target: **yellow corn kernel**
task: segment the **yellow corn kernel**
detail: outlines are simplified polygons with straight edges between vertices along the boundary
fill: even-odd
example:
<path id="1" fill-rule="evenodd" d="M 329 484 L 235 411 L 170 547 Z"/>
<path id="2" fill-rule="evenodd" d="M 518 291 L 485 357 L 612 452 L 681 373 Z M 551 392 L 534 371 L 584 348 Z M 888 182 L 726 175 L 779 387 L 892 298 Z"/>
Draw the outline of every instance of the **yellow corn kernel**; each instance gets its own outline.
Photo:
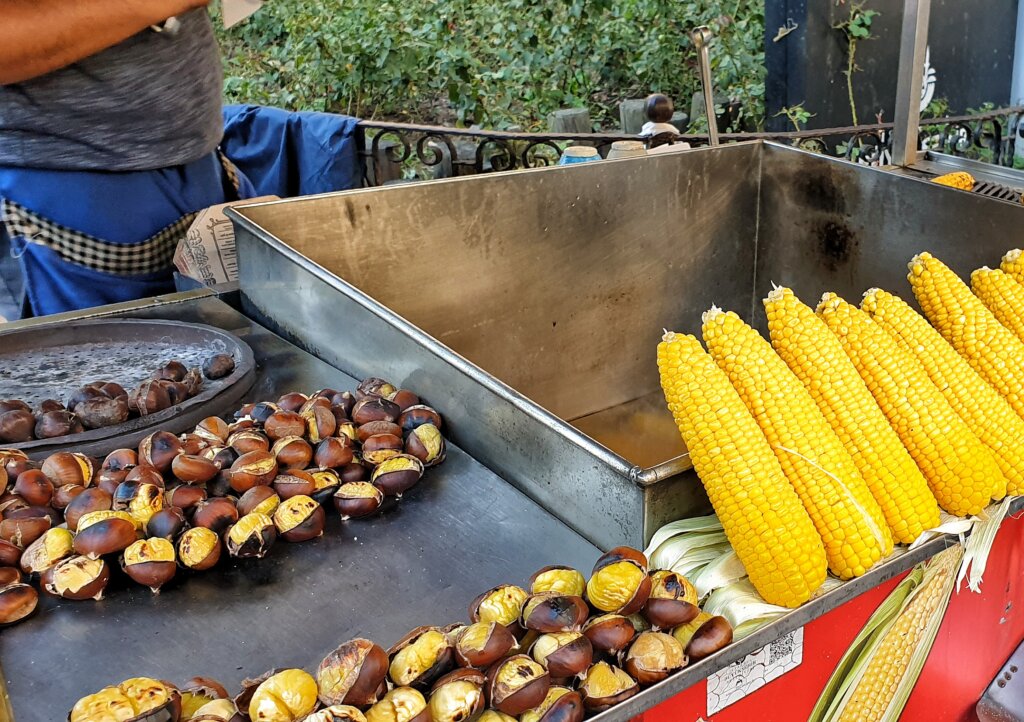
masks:
<path id="1" fill-rule="evenodd" d="M 861 310 L 832 293 L 825 293 L 817 312 L 840 341 L 889 421 L 924 474 L 940 506 L 951 514 L 965 516 L 980 513 L 992 498 L 1005 496 L 1006 481 L 992 455 L 954 411 L 931 381 L 922 366 Z"/>
<path id="2" fill-rule="evenodd" d="M 914 356 L 954 410 L 993 455 L 1007 481 L 1007 492 L 1013 495 L 1024 493 L 1024 447 L 1020 443 L 1024 436 L 1024 422 L 1001 396 L 979 376 L 925 319 L 900 298 L 879 289 L 870 289 L 864 296 L 861 308 L 910 354 Z"/>
<path id="3" fill-rule="evenodd" d="M 1024 288 L 1011 276 L 1000 270 L 983 267 L 974 271 L 971 276 L 971 289 L 1002 325 L 1011 330 L 1019 340 L 1024 341 Z"/>
<path id="4" fill-rule="evenodd" d="M 694 465 L 729 540 L 749 574 L 751 582 L 766 602 L 794 608 L 809 599 L 826 577 L 826 558 L 822 540 L 759 428 L 728 379 L 693 336 L 667 332 L 658 347 L 658 365 L 664 394 Z"/>
<path id="5" fill-rule="evenodd" d="M 734 313 L 713 308 L 703 316 L 703 335 L 709 353 L 727 375 L 761 429 L 823 540 L 830 569 L 839 577 L 845 579 L 861 575 L 892 550 L 892 537 L 881 510 L 843 445 L 806 390 L 764 338 Z"/>
<path id="6" fill-rule="evenodd" d="M 1013 333 L 1003 326 L 957 275 L 940 261 L 927 253 L 921 253 L 910 260 L 908 277 L 915 296 L 925 316 L 949 344 L 992 386 L 1007 400 L 1019 416 L 1024 417 L 1024 345 Z"/>
<path id="7" fill-rule="evenodd" d="M 1021 249 L 1012 249 L 1005 254 L 1001 260 L 1000 269 L 1012 277 L 1019 283 L 1024 284 L 1024 258 Z"/>
<path id="8" fill-rule="evenodd" d="M 955 188 L 969 191 L 973 189 L 976 180 L 967 172 L 958 171 L 938 176 L 932 179 L 933 183 L 944 185 Z"/>
<path id="9" fill-rule="evenodd" d="M 920 470 L 892 428 L 839 341 L 818 317 L 787 288 L 775 288 L 764 301 L 770 338 L 774 349 L 803 384 L 849 453 L 880 507 L 896 541 L 906 544 L 914 541 L 922 532 L 939 524 L 939 510 L 937 502 Z"/>

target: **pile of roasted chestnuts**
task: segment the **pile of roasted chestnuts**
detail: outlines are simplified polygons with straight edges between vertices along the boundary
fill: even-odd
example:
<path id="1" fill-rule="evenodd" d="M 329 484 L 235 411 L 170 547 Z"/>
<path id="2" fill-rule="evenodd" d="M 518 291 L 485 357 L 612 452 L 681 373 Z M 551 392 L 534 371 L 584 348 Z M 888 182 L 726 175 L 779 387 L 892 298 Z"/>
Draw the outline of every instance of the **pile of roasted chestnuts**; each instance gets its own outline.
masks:
<path id="1" fill-rule="evenodd" d="M 694 585 L 673 571 L 649 570 L 643 553 L 623 546 L 601 556 L 588 580 L 574 568 L 549 566 L 533 575 L 527 588 L 504 584 L 479 595 L 470 606 L 468 623 L 414 629 L 388 650 L 362 637 L 342 643 L 322 660 L 313 674 L 301 669 L 274 669 L 257 678 L 243 681 L 241 692 L 232 698 L 221 684 L 197 677 L 178 689 L 166 682 L 138 677 L 80 699 L 69 715 L 70 722 L 90 722 L 101 719 L 158 719 L 173 722 L 577 722 L 610 708 L 696 661 L 707 657 L 732 642 L 732 630 L 726 619 L 700 611 Z"/>
<path id="2" fill-rule="evenodd" d="M 16 399 L 0 400 L 0 443 L 12 444 L 38 440 L 55 438 L 120 424 L 133 417 L 150 415 L 182 403 L 200 392 L 205 378 L 213 380 L 229 375 L 234 369 L 234 358 L 227 354 L 218 354 L 207 359 L 204 364 L 202 374 L 198 368 L 189 369 L 178 360 L 170 360 L 152 373 L 151 378 L 142 382 L 130 392 L 117 383 L 109 381 L 95 381 L 73 390 L 64 402 L 53 399 L 44 400 L 34 409 L 24 401 Z"/>
<path id="3" fill-rule="evenodd" d="M 101 597 L 114 575 L 121 573 L 156 592 L 184 571 L 200 572 L 215 566 L 222 557 L 263 558 L 277 541 L 302 542 L 324 534 L 327 507 L 335 509 L 344 520 L 377 513 L 387 498 L 399 498 L 419 481 L 426 468 L 442 463 L 447 453 L 440 415 L 411 392 L 376 378 L 364 380 L 354 393 L 324 389 L 312 395 L 288 393 L 276 401 L 245 405 L 231 422 L 212 416 L 182 436 L 159 430 L 143 439 L 137 449 L 117 449 L 100 462 L 77 452 L 57 452 L 39 465 L 18 450 L 0 450 L 0 625 L 12 624 L 32 614 L 39 600 L 32 579 L 47 593 L 74 601 Z"/>

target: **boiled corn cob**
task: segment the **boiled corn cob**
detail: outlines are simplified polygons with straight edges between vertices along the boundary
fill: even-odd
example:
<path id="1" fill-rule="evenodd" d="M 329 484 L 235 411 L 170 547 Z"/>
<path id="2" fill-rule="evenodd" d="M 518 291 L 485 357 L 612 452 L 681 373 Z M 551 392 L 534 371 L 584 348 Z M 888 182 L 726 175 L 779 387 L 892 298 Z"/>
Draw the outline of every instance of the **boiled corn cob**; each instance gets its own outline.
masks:
<path id="1" fill-rule="evenodd" d="M 914 356 L 954 410 L 993 455 L 1007 481 L 1007 491 L 1015 496 L 1024 492 L 1024 422 L 1001 396 L 979 376 L 924 318 L 901 299 L 880 289 L 872 289 L 865 293 L 861 308 L 910 354 Z"/>
<path id="2" fill-rule="evenodd" d="M 787 288 L 775 288 L 764 301 L 771 341 L 774 348 L 804 385 L 849 453 L 882 510 L 896 541 L 909 544 L 923 532 L 939 525 L 938 505 L 923 475 L 887 420 L 840 343 L 820 319 Z"/>
<path id="3" fill-rule="evenodd" d="M 1024 417 L 1024 344 L 1010 331 L 1004 327 L 957 275 L 940 261 L 926 252 L 913 257 L 909 265 L 908 279 L 925 316 L 942 336 L 965 358 L 972 367 L 1010 403 L 1019 416 Z"/>
<path id="4" fill-rule="evenodd" d="M 1011 276 L 998 269 L 993 270 L 987 267 L 983 267 L 974 271 L 971 276 L 971 289 L 1002 325 L 1011 330 L 1019 340 L 1024 341 L 1024 287 Z"/>
<path id="5" fill-rule="evenodd" d="M 944 185 L 963 190 L 969 191 L 973 189 L 976 180 L 967 172 L 958 171 L 938 176 L 932 179 L 933 183 Z"/>
<path id="6" fill-rule="evenodd" d="M 826 558 L 822 541 L 759 428 L 728 379 L 693 336 L 666 332 L 656 354 L 664 394 L 694 465 L 731 544 L 748 571 L 752 583 L 767 602 L 794 608 L 808 600 L 826 578 Z"/>
<path id="7" fill-rule="evenodd" d="M 1000 269 L 1001 270 L 1011 276 L 1019 283 L 1024 284 L 1024 254 L 1021 249 L 1013 249 L 1006 253 L 1001 260 Z"/>
<path id="8" fill-rule="evenodd" d="M 1005 496 L 1006 480 L 991 454 L 953 410 L 917 361 L 897 345 L 895 341 L 863 312 L 834 294 L 826 292 L 818 308 L 818 313 L 840 341 L 889 421 L 924 474 L 934 495 L 943 509 L 959 517 L 980 513 L 992 498 Z"/>
<path id="9" fill-rule="evenodd" d="M 836 576 L 846 579 L 861 575 L 892 550 L 892 536 L 881 510 L 843 445 L 806 390 L 764 338 L 734 313 L 713 308 L 703 315 L 703 336 L 709 353 L 727 375 L 757 422 L 824 541 L 829 567 Z"/>

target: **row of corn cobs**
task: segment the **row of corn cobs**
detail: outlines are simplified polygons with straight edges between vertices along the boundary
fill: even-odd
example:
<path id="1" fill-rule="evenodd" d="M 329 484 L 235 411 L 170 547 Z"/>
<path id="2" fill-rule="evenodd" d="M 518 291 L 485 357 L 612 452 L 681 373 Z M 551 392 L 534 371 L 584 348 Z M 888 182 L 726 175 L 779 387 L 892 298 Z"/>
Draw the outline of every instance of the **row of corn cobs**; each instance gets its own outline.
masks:
<path id="1" fill-rule="evenodd" d="M 1016 249 L 1005 256 L 1000 269 L 981 268 L 971 275 L 971 289 L 940 261 L 923 252 L 910 261 L 908 279 L 927 320 L 897 296 L 879 289 L 866 291 L 860 308 L 827 292 L 814 312 L 786 288 L 775 288 L 764 301 L 771 343 L 733 313 L 713 308 L 702 316 L 706 353 L 697 337 L 667 332 L 657 350 L 664 394 L 698 473 L 731 543 L 758 591 L 768 602 L 793 608 L 808 600 L 825 580 L 826 568 L 842 579 L 859 576 L 891 552 L 893 543 L 908 543 L 939 523 L 939 508 L 960 517 L 979 513 L 993 500 L 1024 491 L 1024 368 L 1024 260 Z"/>

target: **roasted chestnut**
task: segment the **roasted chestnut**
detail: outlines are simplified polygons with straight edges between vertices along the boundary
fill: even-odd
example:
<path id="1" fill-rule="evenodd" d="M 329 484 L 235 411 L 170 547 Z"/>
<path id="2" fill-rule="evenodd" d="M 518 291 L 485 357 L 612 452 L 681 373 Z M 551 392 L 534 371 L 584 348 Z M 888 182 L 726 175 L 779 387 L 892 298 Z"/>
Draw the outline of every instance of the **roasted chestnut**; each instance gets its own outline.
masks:
<path id="1" fill-rule="evenodd" d="M 109 567 L 103 559 L 92 559 L 82 556 L 74 556 L 63 560 L 42 574 L 41 587 L 50 594 L 72 600 L 100 599 L 110 577 Z"/>
<path id="2" fill-rule="evenodd" d="M 432 722 L 462 722 L 470 719 L 484 708 L 484 676 L 477 672 L 472 672 L 473 676 L 466 675 L 471 670 L 457 670 L 456 673 L 447 676 L 436 684 L 430 696 L 429 706 Z"/>
<path id="3" fill-rule="evenodd" d="M 0 400 L 0 414 L 15 410 L 31 411 L 31 407 L 25 401 L 18 399 L 8 399 L 4 400 Z"/>
<path id="4" fill-rule="evenodd" d="M 390 661 L 388 676 L 396 686 L 425 687 L 450 670 L 454 663 L 454 652 L 453 645 L 444 633 L 437 627 L 419 627 L 408 634 L 388 651 Z"/>
<path id="5" fill-rule="evenodd" d="M 241 718 L 233 701 L 221 698 L 210 701 L 193 711 L 189 717 L 185 717 L 185 711 L 183 707 L 181 719 L 191 722 L 236 722 Z M 306 717 L 307 721 L 314 717 Z"/>
<path id="6" fill-rule="evenodd" d="M 57 525 L 62 522 L 62 516 L 58 511 L 49 506 L 26 506 L 22 507 L 7 507 L 3 513 L 3 518 L 7 520 L 25 519 L 39 517 L 46 517 L 50 522 L 51 526 Z"/>
<path id="7" fill-rule="evenodd" d="M 530 589 L 532 594 L 544 592 L 558 592 L 565 595 L 581 597 L 585 594 L 586 581 L 581 573 L 570 567 L 554 565 L 543 568 L 532 575 L 530 579 Z"/>
<path id="8" fill-rule="evenodd" d="M 361 381 L 356 390 L 354 399 L 358 400 L 367 397 L 388 397 L 397 391 L 397 388 L 384 379 L 377 377 L 367 377 Z"/>
<path id="9" fill-rule="evenodd" d="M 220 465 L 214 461 L 198 455 L 191 455 L 182 453 L 172 459 L 171 470 L 175 477 L 183 482 L 195 484 L 205 484 L 214 478 L 221 469 Z"/>
<path id="10" fill-rule="evenodd" d="M 46 505 L 50 503 L 54 492 L 54 486 L 42 471 L 29 469 L 25 471 L 18 476 L 13 488 L 14 493 L 20 495 L 29 505 Z"/>
<path id="11" fill-rule="evenodd" d="M 315 404 L 299 414 L 306 424 L 306 435 L 310 442 L 314 444 L 318 443 L 324 439 L 330 437 L 335 433 L 337 426 L 337 421 L 331 410 Z"/>
<path id="12" fill-rule="evenodd" d="M 358 708 L 347 705 L 331 705 L 315 712 L 304 718 L 301 722 L 366 722 L 366 718 Z"/>
<path id="13" fill-rule="evenodd" d="M 356 439 L 361 443 L 363 443 L 372 436 L 386 434 L 401 438 L 402 436 L 402 428 L 393 422 L 385 421 L 373 421 L 362 425 L 355 428 Z"/>
<path id="14" fill-rule="evenodd" d="M 244 493 L 239 499 L 236 504 L 238 512 L 241 516 L 251 513 L 260 513 L 271 517 L 281 502 L 281 499 L 270 486 L 257 486 Z"/>
<path id="15" fill-rule="evenodd" d="M 331 411 L 330 396 L 325 397 L 320 395 L 315 394 L 307 398 L 306 400 L 298 410 L 301 415 L 310 409 L 317 406 L 322 407 L 328 411 Z"/>
<path id="16" fill-rule="evenodd" d="M 396 687 L 388 692 L 382 699 L 371 707 L 365 714 L 367 722 L 431 722 L 430 713 L 427 703 L 421 692 L 409 687 Z"/>
<path id="17" fill-rule="evenodd" d="M 293 436 L 280 439 L 275 442 L 270 453 L 274 455 L 281 469 L 304 469 L 308 467 L 313 457 L 313 449 L 307 441 L 301 437 Z"/>
<path id="18" fill-rule="evenodd" d="M 173 460 L 181 451 L 181 441 L 174 434 L 164 431 L 157 431 L 144 438 L 140 443 L 138 451 L 139 463 L 154 467 L 161 475 L 171 470 Z"/>
<path id="19" fill-rule="evenodd" d="M 359 434 L 359 429 L 363 427 L 358 427 L 350 421 L 339 421 L 335 435 L 340 438 L 346 438 L 353 442 L 357 441 L 361 441 Z"/>
<path id="20" fill-rule="evenodd" d="M 358 426 L 373 421 L 384 421 L 395 422 L 402 413 L 398 406 L 385 398 L 376 396 L 372 396 L 363 398 L 356 402 L 350 415 L 351 420 Z"/>
<path id="21" fill-rule="evenodd" d="M 116 687 L 108 687 L 96 693 L 80 699 L 75 705 L 68 717 L 68 722 L 92 722 L 96 720 L 126 720 L 130 722 L 154 722 L 158 720 L 178 720 L 181 715 L 181 704 L 179 692 L 166 683 L 154 679 L 141 677 L 127 680 Z"/>
<path id="22" fill-rule="evenodd" d="M 269 722 L 297 722 L 314 710 L 317 703 L 317 685 L 313 677 L 302 669 L 286 669 L 274 674 L 260 684 L 254 692 L 247 708 L 251 720 L 265 720 Z"/>
<path id="23" fill-rule="evenodd" d="M 242 455 L 231 465 L 230 485 L 237 493 L 243 493 L 257 485 L 269 485 L 277 475 L 278 465 L 274 456 L 267 451 L 254 451 Z"/>
<path id="24" fill-rule="evenodd" d="M 566 687 L 557 687 L 553 686 L 549 690 L 545 698 L 540 705 L 524 712 L 520 717 L 520 722 L 582 722 L 585 714 L 585 709 L 580 695 Z"/>
<path id="25" fill-rule="evenodd" d="M 161 367 L 152 373 L 152 379 L 157 380 L 182 381 L 185 377 L 188 370 L 184 364 L 177 360 L 172 360 L 167 362 Z"/>
<path id="26" fill-rule="evenodd" d="M 0 415 L 0 441 L 7 443 L 18 443 L 33 440 L 36 423 L 36 419 L 30 410 L 8 410 Z"/>
<path id="27" fill-rule="evenodd" d="M 242 429 L 244 430 L 235 431 L 230 434 L 227 440 L 228 445 L 237 452 L 239 456 L 256 451 L 269 451 L 270 447 L 270 440 L 262 433 L 254 429 Z"/>
<path id="28" fill-rule="evenodd" d="M 228 531 L 226 537 L 226 543 L 229 553 L 233 556 L 240 558 L 254 557 L 261 558 L 267 554 L 277 537 L 277 532 L 272 519 L 264 514 L 250 514 L 240 518 Z"/>
<path id="29" fill-rule="evenodd" d="M 537 706 L 545 699 L 550 685 L 550 676 L 547 670 L 528 656 L 520 654 L 509 657 L 493 666 L 488 674 L 488 697 L 493 708 L 510 715 L 519 715 L 529 709 Z"/>
<path id="30" fill-rule="evenodd" d="M 219 465 L 221 469 L 228 469 L 240 455 L 235 449 L 229 446 L 211 446 L 204 450 L 200 455 Z"/>
<path id="31" fill-rule="evenodd" d="M 195 456 L 200 456 L 205 449 L 209 448 L 210 444 L 207 440 L 194 433 L 184 433 L 179 438 L 181 442 L 181 453 L 186 455 Z"/>
<path id="32" fill-rule="evenodd" d="M 437 427 L 432 424 L 423 424 L 408 432 L 404 445 L 406 453 L 416 457 L 427 467 L 435 466 L 443 462 L 446 457 L 446 442 Z"/>
<path id="33" fill-rule="evenodd" d="M 553 678 L 569 678 L 583 673 L 589 668 L 593 659 L 593 648 L 588 638 L 576 631 L 556 632 L 542 635 L 534 642 L 531 652 L 532 657 L 549 671 Z"/>
<path id="34" fill-rule="evenodd" d="M 72 532 L 77 531 L 77 525 L 80 518 L 88 513 L 96 511 L 106 511 L 112 509 L 112 495 L 99 488 L 88 488 L 72 500 L 64 510 L 65 521 Z"/>
<path id="35" fill-rule="evenodd" d="M 92 482 L 95 472 L 94 463 L 82 453 L 58 452 L 51 455 L 42 463 L 41 470 L 56 488 L 68 484 L 77 484 L 88 487 Z"/>
<path id="36" fill-rule="evenodd" d="M 225 444 L 230 433 L 227 422 L 216 416 L 212 416 L 206 418 L 199 422 L 195 428 L 193 433 L 206 441 L 211 445 L 221 446 Z"/>
<path id="37" fill-rule="evenodd" d="M 122 567 L 127 575 L 138 583 L 149 587 L 154 594 L 159 593 L 160 588 L 173 578 L 176 570 L 174 545 L 166 539 L 157 537 L 137 540 L 124 550 L 122 557 Z"/>
<path id="38" fill-rule="evenodd" d="M 702 611 L 694 619 L 673 629 L 673 636 L 682 646 L 687 657 L 691 660 L 696 661 L 704 658 L 730 644 L 733 639 L 733 629 L 727 620 L 721 616 L 714 616 Z"/>
<path id="39" fill-rule="evenodd" d="M 74 540 L 74 549 L 76 553 L 94 560 L 104 555 L 122 551 L 136 540 L 136 523 L 133 517 L 125 511 L 95 511 L 83 516 L 78 520 L 77 531 Z"/>
<path id="40" fill-rule="evenodd" d="M 38 605 L 38 594 L 35 588 L 26 583 L 14 582 L 0 587 L 0 626 L 10 625 L 20 621 L 33 613 Z"/>
<path id="41" fill-rule="evenodd" d="M 221 550 L 221 544 L 220 537 L 213 531 L 204 527 L 194 527 L 184 532 L 178 542 L 178 558 L 184 567 L 198 571 L 206 570 L 214 566 L 220 558 Z"/>
<path id="42" fill-rule="evenodd" d="M 66 529 L 60 528 L 51 528 L 26 548 L 21 556 L 20 567 L 27 574 L 41 574 L 63 560 L 74 554 L 73 543 L 74 535 Z"/>
<path id="43" fill-rule="evenodd" d="M 401 498 L 402 495 L 416 484 L 422 476 L 424 470 L 423 463 L 415 457 L 405 454 L 399 454 L 376 465 L 371 477 L 371 482 L 377 486 L 387 495 L 391 495 Z"/>
<path id="44" fill-rule="evenodd" d="M 171 506 L 156 513 L 148 520 L 145 529 L 148 537 L 158 537 L 174 542 L 187 526 L 187 522 L 183 511 L 179 508 Z"/>
<path id="45" fill-rule="evenodd" d="M 325 512 L 320 503 L 308 496 L 298 495 L 281 502 L 273 514 L 273 521 L 281 538 L 289 542 L 301 542 L 322 536 L 325 524 Z"/>
<path id="46" fill-rule="evenodd" d="M 431 407 L 424 405 L 414 405 L 402 412 L 396 421 L 402 429 L 404 433 L 408 433 L 419 426 L 426 424 L 431 424 L 440 430 L 442 427 L 442 422 L 440 414 Z"/>
<path id="47" fill-rule="evenodd" d="M 131 481 L 125 481 L 117 487 L 113 496 L 112 509 L 119 511 L 127 511 L 134 520 L 137 528 L 144 528 L 149 519 L 164 507 L 164 497 L 162 489 L 156 485 Z"/>
<path id="48" fill-rule="evenodd" d="M 377 465 L 403 452 L 403 442 L 400 437 L 387 434 L 378 434 L 368 437 L 362 446 L 362 457 L 365 462 L 372 465 Z"/>
<path id="49" fill-rule="evenodd" d="M 67 411 L 53 411 L 42 414 L 37 417 L 34 432 L 37 439 L 44 439 L 55 438 L 67 435 L 81 433 L 85 429 L 76 415 Z"/>
<path id="50" fill-rule="evenodd" d="M 191 519 L 194 526 L 210 529 L 216 534 L 222 534 L 239 520 L 239 513 L 235 503 L 232 499 L 225 497 L 213 497 L 196 505 Z"/>
<path id="51" fill-rule="evenodd" d="M 669 629 L 685 623 L 696 617 L 700 611 L 697 605 L 697 595 L 695 587 L 683 576 L 669 570 L 657 570 L 649 574 L 651 581 L 651 591 L 643 610 L 644 617 L 657 629 Z"/>
<path id="52" fill-rule="evenodd" d="M 315 465 L 321 469 L 333 469 L 340 468 L 352 462 L 354 455 L 354 443 L 346 436 L 344 437 L 329 437 L 320 442 L 316 447 L 313 459 Z"/>
<path id="53" fill-rule="evenodd" d="M 148 380 L 143 382 L 129 394 L 127 399 L 130 410 L 135 410 L 141 417 L 157 413 L 171 407 L 172 403 L 166 387 L 156 380 Z"/>
<path id="54" fill-rule="evenodd" d="M 314 492 L 310 495 L 317 501 L 322 504 L 329 503 L 334 494 L 340 486 L 340 479 L 335 471 L 328 469 L 322 470 L 315 470 L 308 472 L 313 479 L 315 484 Z"/>
<path id="55" fill-rule="evenodd" d="M 192 509 L 207 498 L 207 492 L 203 487 L 182 483 L 174 486 L 166 491 L 164 495 L 164 499 L 166 506 L 180 509 L 184 511 Z"/>
<path id="56" fill-rule="evenodd" d="M 500 585 L 479 595 L 469 607 L 470 619 L 474 622 L 496 622 L 506 627 L 517 625 L 524 604 L 528 595 L 522 588 L 512 585 Z"/>
<path id="57" fill-rule="evenodd" d="M 301 392 L 290 392 L 281 396 L 276 403 L 277 407 L 282 410 L 292 412 L 298 412 L 310 398 Z"/>
<path id="58" fill-rule="evenodd" d="M 17 582 L 21 582 L 23 578 L 21 572 L 18 568 L 10 566 L 0 566 L 0 587 Z"/>
<path id="59" fill-rule="evenodd" d="M 386 397 L 391 401 L 397 405 L 402 412 L 413 406 L 421 404 L 419 397 L 411 391 L 406 389 L 399 389 Z"/>
<path id="60" fill-rule="evenodd" d="M 24 549 L 41 536 L 52 526 L 52 521 L 49 516 L 36 516 L 12 518 L 8 510 L 5 518 L 0 522 L 0 538 Z"/>
<path id="61" fill-rule="evenodd" d="M 63 510 L 79 495 L 86 490 L 84 487 L 72 484 L 67 484 L 55 490 L 50 503 L 52 507 L 59 510 Z"/>
<path id="62" fill-rule="evenodd" d="M 364 481 L 343 483 L 334 493 L 332 498 L 335 507 L 341 515 L 342 519 L 357 518 L 365 517 L 377 511 L 384 501 L 384 493 L 371 483 Z"/>
<path id="63" fill-rule="evenodd" d="M 580 629 L 589 615 L 589 609 L 585 601 L 579 597 L 564 595 L 557 592 L 542 592 L 530 596 L 523 605 L 520 622 L 524 628 L 545 633 L 568 631 Z M 559 677 L 564 675 L 554 675 Z"/>
<path id="64" fill-rule="evenodd" d="M 316 679 L 319 690 L 319 698 L 326 705 L 350 705 L 365 707 L 378 701 L 378 695 L 383 686 L 389 665 L 387 653 L 379 646 L 369 640 L 358 638 L 344 643 L 329 654 L 321 662 L 316 673 Z"/>
<path id="65" fill-rule="evenodd" d="M 601 712 L 635 695 L 639 690 L 639 684 L 627 673 L 619 668 L 602 661 L 595 664 L 588 670 L 579 688 L 579 692 L 586 708 L 593 712 Z"/>
<path id="66" fill-rule="evenodd" d="M 214 380 L 223 378 L 231 374 L 236 366 L 233 357 L 228 354 L 216 354 L 204 360 L 202 367 L 203 374 L 207 379 Z"/>
<path id="67" fill-rule="evenodd" d="M 482 715 L 475 719 L 474 722 L 517 722 L 516 718 L 495 710 L 489 709 L 483 712 Z"/>
<path id="68" fill-rule="evenodd" d="M 163 477 L 159 471 L 148 464 L 141 464 L 129 470 L 123 480 L 127 482 L 134 482 L 151 484 L 158 487 L 165 487 L 165 483 Z"/>
<path id="69" fill-rule="evenodd" d="M 618 547 L 601 556 L 588 583 L 586 593 L 588 601 L 598 610 L 627 616 L 640 610 L 647 601 L 651 587 L 651 579 L 647 575 L 647 560 L 640 552 L 626 547 Z"/>
<path id="70" fill-rule="evenodd" d="M 275 440 L 290 436 L 303 436 L 306 431 L 306 424 L 303 418 L 297 412 L 281 409 L 270 415 L 264 423 L 264 431 L 271 440 Z"/>
<path id="71" fill-rule="evenodd" d="M 608 614 L 590 618 L 583 627 L 583 633 L 591 642 L 593 647 L 598 650 L 610 654 L 616 654 L 627 647 L 634 638 L 636 634 L 634 626 L 626 617 L 616 614 Z"/>
<path id="72" fill-rule="evenodd" d="M 477 622 L 462 629 L 457 638 L 454 646 L 456 660 L 461 666 L 485 669 L 505 656 L 517 646 L 516 638 L 505 625 L 493 622 Z"/>
<path id="73" fill-rule="evenodd" d="M 361 481 L 367 481 L 370 476 L 370 471 L 364 464 L 357 462 L 353 462 L 342 467 L 338 472 L 342 482 L 345 483 Z"/>
<path id="74" fill-rule="evenodd" d="M 18 565 L 22 552 L 21 548 L 13 543 L 0 538 L 0 565 L 7 566 L 14 566 Z"/>
<path id="75" fill-rule="evenodd" d="M 687 659 L 682 646 L 673 636 L 659 632 L 644 632 L 637 637 L 630 647 L 625 660 L 625 670 L 642 686 L 648 686 L 661 681 L 687 664 Z"/>
<path id="76" fill-rule="evenodd" d="M 130 410 L 127 397 L 108 398 L 104 397 L 98 397 L 84 400 L 77 404 L 74 413 L 81 421 L 85 428 L 92 429 L 104 428 L 125 422 L 129 417 Z"/>
<path id="77" fill-rule="evenodd" d="M 275 477 L 272 487 L 282 500 L 298 495 L 310 496 L 315 492 L 317 487 L 316 482 L 311 474 L 305 471 L 295 469 L 280 473 Z"/>

